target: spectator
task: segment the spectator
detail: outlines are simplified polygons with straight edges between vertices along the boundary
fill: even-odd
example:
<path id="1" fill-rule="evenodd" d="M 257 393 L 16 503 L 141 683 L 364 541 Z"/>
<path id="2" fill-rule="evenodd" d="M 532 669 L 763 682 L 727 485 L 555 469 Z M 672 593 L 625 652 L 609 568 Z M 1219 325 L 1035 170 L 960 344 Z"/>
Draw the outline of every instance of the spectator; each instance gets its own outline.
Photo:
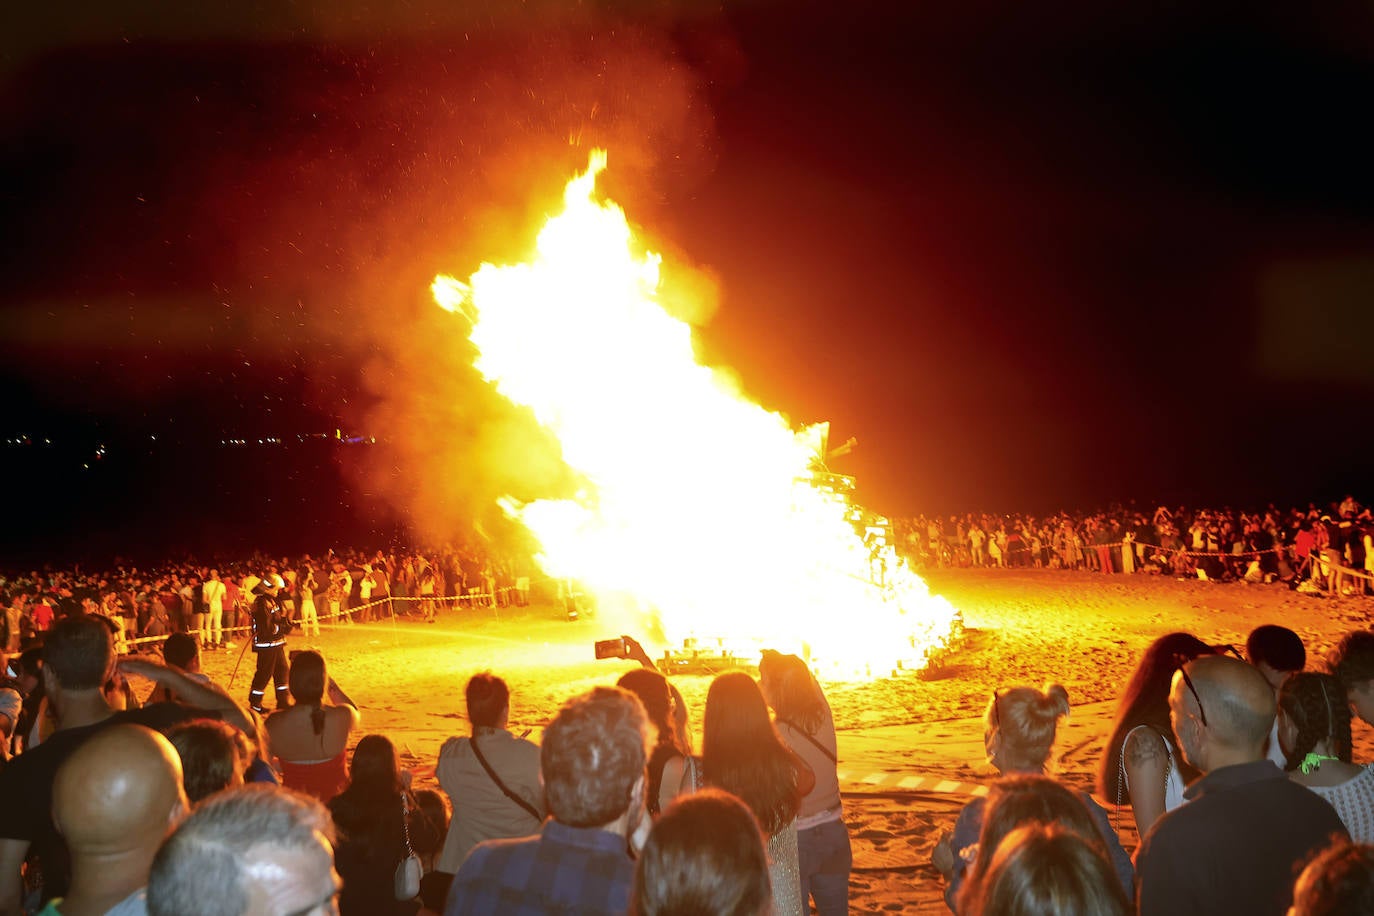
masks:
<path id="1" fill-rule="evenodd" d="M 1056 735 L 1058 719 L 1069 713 L 1068 694 L 1061 685 L 1047 685 L 1043 692 L 1027 687 L 1014 687 L 994 695 L 989 703 L 984 732 L 989 761 L 1001 774 L 1044 776 Z M 974 798 L 961 811 L 952 834 L 939 842 L 932 856 L 933 863 L 947 878 L 946 902 L 953 908 L 969 865 L 981 868 L 984 854 L 993 851 L 982 844 L 983 823 L 988 803 L 986 799 Z M 1097 841 L 1116 870 L 1123 893 L 1131 892 L 1134 876 L 1132 866 L 1104 810 L 1086 793 L 1078 793 L 1078 801 L 1091 817 L 1094 826 L 1088 837 Z M 1052 792 L 1036 783 L 1034 787 L 1044 792 Z"/>
<path id="2" fill-rule="evenodd" d="M 423 910 L 441 913 L 454 875 L 437 870 L 437 865 L 450 825 L 450 812 L 444 794 L 438 791 L 425 789 L 414 792 L 416 801 L 435 830 L 433 834 L 420 837 L 412 837 L 412 847 L 420 860 L 423 872 L 420 888 L 420 898 Z"/>
<path id="3" fill-rule="evenodd" d="M 1248 636 L 1246 644 L 1246 659 L 1257 668 L 1274 690 L 1277 697 L 1280 686 L 1289 675 L 1304 670 L 1306 663 L 1306 651 L 1302 641 L 1296 632 L 1283 626 L 1267 624 L 1255 628 Z M 1278 726 L 1276 718 L 1266 742 L 1266 756 L 1281 768 L 1285 768 L 1286 759 L 1278 738 Z"/>
<path id="4" fill-rule="evenodd" d="M 1182 758 L 1171 726 L 1168 700 L 1171 678 L 1181 663 L 1202 656 L 1214 654 L 1214 649 L 1188 633 L 1170 633 L 1155 640 L 1144 653 L 1119 702 L 1117 713 L 1097 772 L 1096 783 L 1098 795 L 1117 805 L 1130 804 L 1139 835 L 1143 837 L 1159 817 L 1184 803 L 1184 786 L 1198 775 L 1196 768 Z"/>
<path id="5" fill-rule="evenodd" d="M 617 688 L 599 687 L 564 704 L 544 733 L 540 764 L 551 817 L 536 836 L 520 839 L 484 841 L 473 848 L 455 877 L 444 915 L 558 912 L 623 913 L 629 906 L 634 870 L 628 847 L 632 836 L 649 822 L 644 807 L 647 724 L 641 703 L 631 694 Z"/>
<path id="6" fill-rule="evenodd" d="M 673 721 L 674 697 L 666 678 L 659 672 L 644 667 L 627 672 L 618 679 L 617 686 L 634 693 L 643 705 L 653 730 L 652 747 L 647 767 L 648 779 L 647 808 L 651 816 L 656 817 L 671 799 L 692 781 L 689 772 L 696 769 L 694 760 L 688 761 L 688 751 L 681 746 Z M 670 776 L 665 787 L 665 766 L 673 764 Z"/>
<path id="7" fill-rule="evenodd" d="M 1132 910 L 1109 864 L 1094 844 L 1076 833 L 1055 825 L 1032 824 L 1012 831 L 997 848 L 984 879 L 974 888 L 977 892 L 960 912 L 966 916 L 1127 916 Z"/>
<path id="8" fill-rule="evenodd" d="M 1306 786 L 1333 806 L 1353 839 L 1360 843 L 1374 842 L 1374 771 L 1351 763 L 1351 712 L 1339 681 L 1335 676 L 1302 671 L 1290 676 L 1280 688 L 1278 699 L 1279 741 L 1286 753 L 1285 769 L 1292 780 Z"/>
<path id="9" fill-rule="evenodd" d="M 1033 824 L 1053 825 L 1074 832 L 1098 846 L 1106 856 L 1105 833 L 1080 794 L 1047 776 L 1023 774 L 1015 774 L 998 779 L 990 786 L 982 827 L 975 846 L 969 852 L 970 862 L 957 896 L 946 901 L 958 912 L 963 912 L 969 900 L 978 895 L 978 889 L 1002 841 L 1016 829 Z"/>
<path id="10" fill-rule="evenodd" d="M 189 911 L 201 916 L 258 916 L 262 914 L 291 914 L 295 916 L 324 916 L 334 913 L 341 882 L 333 867 L 334 828 L 327 811 L 317 800 L 290 790 L 251 784 L 228 790 L 206 799 L 176 829 L 158 851 L 151 868 L 147 892 L 147 908 L 150 916 L 185 916 Z"/>
<path id="11" fill-rule="evenodd" d="M 300 598 L 300 620 L 302 635 L 319 637 L 320 631 L 317 609 L 314 598 L 318 583 L 313 567 L 307 564 L 298 576 L 297 581 Z"/>
<path id="12" fill-rule="evenodd" d="M 709 688 L 703 724 L 703 774 L 706 783 L 738 796 L 752 811 L 767 836 L 774 913 L 778 916 L 803 913 L 804 904 L 801 898 L 796 832 L 796 819 L 801 799 L 812 790 L 816 779 L 811 770 L 782 741 L 770 720 L 762 694 L 756 682 L 743 672 L 735 671 L 717 676 Z"/>
<path id="13" fill-rule="evenodd" d="M 200 647 L 195 638 L 187 633 L 175 633 L 168 636 L 163 645 L 163 658 L 168 666 L 184 674 L 190 679 L 207 685 L 211 679 L 201 671 Z M 164 687 L 156 686 L 149 694 L 147 702 L 159 702 L 174 701 L 178 698 Z"/>
<path id="14" fill-rule="evenodd" d="M 340 837 L 335 852 L 336 867 L 345 887 L 339 901 L 339 916 L 377 916 L 414 914 L 419 906 L 414 900 L 398 901 L 394 895 L 394 873 L 407 854 L 407 844 L 432 849 L 437 829 L 408 788 L 409 775 L 401 772 L 393 743 L 383 735 L 366 735 L 359 741 L 353 754 L 348 787 L 327 804 Z"/>
<path id="15" fill-rule="evenodd" d="M 437 870 L 455 874 L 473 846 L 486 840 L 527 836 L 537 832 L 546 812 L 543 789 L 540 784 L 540 746 L 508 732 L 510 706 L 509 691 L 503 679 L 489 673 L 479 673 L 467 681 L 465 694 L 472 736 L 449 738 L 440 749 L 436 770 L 438 781 L 450 800 L 454 814 Z"/>
<path id="16" fill-rule="evenodd" d="M 224 604 L 226 595 L 226 587 L 220 577 L 217 569 L 211 569 L 202 587 L 202 591 L 207 620 L 207 631 L 205 645 L 218 649 L 223 647 L 224 642 L 223 623 Z"/>
<path id="17" fill-rule="evenodd" d="M 178 724 L 170 729 L 167 736 L 178 754 L 183 775 L 183 783 L 187 799 L 194 804 L 215 793 L 244 783 L 244 771 L 248 761 L 241 757 L 240 748 L 241 732 L 219 721 L 210 719 L 198 719 Z"/>
<path id="18" fill-rule="evenodd" d="M 1292 875 L 1296 866 L 1335 837 L 1349 837 L 1332 806 L 1288 779 L 1264 756 L 1263 745 L 1276 709 L 1273 691 L 1256 668 L 1231 657 L 1200 657 L 1180 667 L 1169 696 L 1171 716 L 1184 756 L 1206 774 L 1186 791 L 1191 803 L 1166 814 L 1144 838 L 1138 854 L 1138 902 L 1141 916 L 1228 913 L 1282 916 L 1292 899 Z"/>
<path id="19" fill-rule="evenodd" d="M 107 727 L 80 746 L 59 768 L 53 783 L 53 818 L 71 853 L 71 885 L 64 898 L 50 901 L 54 913 L 69 914 L 99 913 L 109 916 L 143 916 L 144 890 L 154 855 L 168 833 L 188 810 L 188 801 L 182 790 L 182 773 L 176 752 L 164 736 L 136 724 Z"/>
<path id="20" fill-rule="evenodd" d="M 1341 681 L 1352 708 L 1359 718 L 1370 724 L 1374 724 L 1374 631 L 1362 630 L 1350 633 L 1343 637 L 1333 651 L 1329 660 L 1330 671 Z"/>
<path id="21" fill-rule="evenodd" d="M 1299 876 L 1294 887 L 1294 900 L 1287 916 L 1360 916 L 1374 912 L 1374 845 L 1337 842 L 1310 861 Z"/>
<path id="22" fill-rule="evenodd" d="M 23 707 L 23 698 L 18 659 L 5 662 L 5 669 L 0 672 L 0 765 L 9 758 L 11 742 L 14 738 Z"/>
<path id="23" fill-rule="evenodd" d="M 270 716 L 266 723 L 271 753 L 279 760 L 284 785 L 326 802 L 343 790 L 347 783 L 345 756 L 350 735 L 360 722 L 360 713 L 337 689 L 328 675 L 323 657 L 319 652 L 308 650 L 296 653 L 291 662 L 288 685 L 295 704 Z M 326 693 L 335 703 L 325 703 Z"/>
<path id="24" fill-rule="evenodd" d="M 813 898 L 819 916 L 834 916 L 848 912 L 849 877 L 852 867 L 852 847 L 843 816 L 837 772 L 838 748 L 832 712 L 823 690 L 800 657 L 764 650 L 760 663 L 760 688 L 767 703 L 773 710 L 776 729 L 790 750 L 807 765 L 815 776 L 814 787 L 802 797 L 798 815 L 798 863 L 803 907 Z"/>
<path id="25" fill-rule="evenodd" d="M 713 788 L 675 800 L 655 823 L 637 863 L 631 913 L 637 916 L 666 916 L 689 913 L 717 916 L 756 916 L 768 912 L 771 900 L 767 859 L 759 826 L 748 808 L 736 798 Z"/>

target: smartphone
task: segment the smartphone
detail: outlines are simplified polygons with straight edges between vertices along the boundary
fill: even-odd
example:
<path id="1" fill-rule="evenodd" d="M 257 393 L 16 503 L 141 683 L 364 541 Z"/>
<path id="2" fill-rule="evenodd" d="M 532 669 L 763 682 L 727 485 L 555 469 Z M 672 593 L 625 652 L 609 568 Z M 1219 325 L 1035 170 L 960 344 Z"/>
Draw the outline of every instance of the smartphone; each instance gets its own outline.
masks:
<path id="1" fill-rule="evenodd" d="M 596 659 L 615 658 L 628 658 L 628 648 L 624 637 L 612 639 L 596 641 L 594 645 L 595 649 L 595 655 Z"/>

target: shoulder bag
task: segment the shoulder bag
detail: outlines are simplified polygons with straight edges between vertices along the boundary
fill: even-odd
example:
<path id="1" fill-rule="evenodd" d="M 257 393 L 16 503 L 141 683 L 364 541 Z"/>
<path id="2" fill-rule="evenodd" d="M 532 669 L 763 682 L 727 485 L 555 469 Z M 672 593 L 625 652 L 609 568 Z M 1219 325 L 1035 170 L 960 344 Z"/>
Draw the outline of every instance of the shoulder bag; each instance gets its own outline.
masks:
<path id="1" fill-rule="evenodd" d="M 406 855 L 398 865 L 393 878 L 395 899 L 399 901 L 413 900 L 419 893 L 422 874 L 422 866 L 412 847 L 408 831 L 409 811 L 406 793 L 401 792 L 402 822 Z"/>

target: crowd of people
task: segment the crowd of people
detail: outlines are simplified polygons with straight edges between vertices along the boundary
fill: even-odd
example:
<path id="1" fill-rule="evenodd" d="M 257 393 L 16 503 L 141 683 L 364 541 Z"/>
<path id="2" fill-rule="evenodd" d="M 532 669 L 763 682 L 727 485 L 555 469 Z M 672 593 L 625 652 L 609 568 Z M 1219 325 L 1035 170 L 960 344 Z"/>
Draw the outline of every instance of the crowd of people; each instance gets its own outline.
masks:
<path id="1" fill-rule="evenodd" d="M 989 760 L 1001 775 L 985 797 L 972 800 L 936 845 L 931 862 L 946 878 L 949 908 L 958 914 L 1203 914 L 1224 912 L 1308 916 L 1374 912 L 1374 769 L 1352 763 L 1351 715 L 1374 723 L 1374 631 L 1356 631 L 1342 639 L 1321 671 L 1309 670 L 1306 649 L 1296 632 L 1268 623 L 1251 632 L 1244 648 L 1211 646 L 1187 632 L 1164 635 L 1148 646 L 1122 696 L 1097 773 L 1095 796 L 1068 788 L 1046 773 L 1058 719 L 1069 712 L 1069 697 L 1062 686 L 1015 686 L 993 693 L 987 708 L 984 737 Z M 1131 815 L 1141 840 L 1133 859 L 1125 855 L 1112 819 L 1098 798 Z"/>
<path id="2" fill-rule="evenodd" d="M 0 683 L 0 721 L 7 751 L 0 770 L 0 914 L 247 914 L 672 913 L 803 914 L 813 898 L 824 915 L 847 912 L 851 854 L 839 797 L 835 727 L 824 693 L 801 658 L 768 653 L 759 680 L 739 670 L 719 676 L 703 708 L 699 753 L 683 698 L 631 637 L 624 640 L 642 668 L 567 700 L 544 730 L 538 745 L 508 731 L 511 693 L 502 678 L 487 672 L 471 677 L 465 691 L 471 731 L 442 745 L 434 772 L 441 790 L 415 790 L 390 738 L 375 731 L 358 737 L 366 718 L 331 680 L 320 652 L 294 652 L 276 711 L 266 716 L 237 701 L 200 671 L 198 639 L 186 632 L 168 638 L 163 657 L 116 653 L 117 628 L 105 616 L 77 611 L 60 617 L 8 667 L 15 676 Z M 255 613 L 279 600 L 267 579 L 254 586 Z M 142 699 L 129 687 L 133 679 L 152 681 L 153 693 Z"/>
<path id="3" fill-rule="evenodd" d="M 503 678 L 488 672 L 471 676 L 464 691 L 470 730 L 443 743 L 434 766 L 439 791 L 415 787 L 390 738 L 376 730 L 333 682 L 320 652 L 295 652 L 277 710 L 265 717 L 235 700 L 199 670 L 199 641 L 185 632 L 168 639 L 163 657 L 116 654 L 116 628 L 106 617 L 77 611 L 56 620 L 37 644 L 15 657 L 0 691 L 0 725 L 8 752 L 0 773 L 0 916 L 75 914 L 463 914 L 601 913 L 826 916 L 848 912 L 853 859 L 837 775 L 840 748 L 823 688 L 799 657 L 765 651 L 756 674 L 736 669 L 715 676 L 702 709 L 694 711 L 633 638 L 624 637 L 627 655 L 641 666 L 564 702 L 536 742 L 510 731 L 511 694 Z M 1071 709 L 1062 686 L 1009 685 L 990 696 L 984 720 L 984 748 L 999 777 L 935 844 L 931 862 L 947 881 L 946 903 L 957 914 L 1324 914 L 1369 912 L 1374 900 L 1374 771 L 1352 760 L 1351 717 L 1374 721 L 1374 630 L 1349 633 L 1322 666 L 1311 666 L 1299 635 L 1269 623 L 1252 631 L 1243 648 L 1209 645 L 1187 633 L 1169 633 L 1148 646 L 1121 697 L 1092 794 L 1064 786 L 1049 771 L 1058 722 Z M 1141 840 L 1132 859 L 1116 831 L 1121 817 L 1131 817 Z M 273 583 L 253 588 L 259 605 L 276 602 Z M 129 679 L 152 681 L 152 695 L 138 698 Z M 39 725 L 15 728 L 33 708 Z"/>
<path id="4" fill-rule="evenodd" d="M 184 561 L 149 570 L 120 564 L 109 570 L 47 569 L 0 577 L 0 599 L 5 607 L 0 623 L 0 651 L 10 651 L 44 633 L 58 617 L 80 612 L 107 617 L 116 627 L 118 649 L 136 647 L 178 632 L 191 632 L 204 649 L 233 648 L 235 636 L 250 629 L 254 587 L 264 579 L 277 585 L 282 603 L 295 624 L 317 635 L 320 619 L 334 619 L 347 625 L 416 614 L 432 621 L 440 610 L 460 603 L 498 606 L 527 603 L 531 583 L 517 557 L 468 546 L 447 546 L 433 551 L 329 551 L 318 557 L 219 559 L 210 562 Z"/>
<path id="5" fill-rule="evenodd" d="M 824 690 L 802 658 L 765 650 L 756 669 L 719 673 L 696 710 L 632 637 L 623 637 L 626 657 L 639 664 L 614 681 L 567 698 L 537 740 L 510 730 L 512 694 L 498 673 L 477 673 L 464 686 L 468 730 L 444 742 L 434 762 L 435 789 L 415 784 L 381 723 L 338 688 L 320 651 L 285 652 L 287 634 L 308 623 L 322 571 L 327 613 L 346 620 L 405 595 L 427 616 L 446 601 L 519 601 L 518 589 L 484 568 L 469 581 L 460 552 L 432 557 L 373 555 L 252 563 L 245 574 L 220 575 L 217 567 L 93 577 L 74 572 L 12 578 L 0 695 L 0 916 L 356 914 L 408 916 L 569 913 L 830 916 L 849 912 L 853 857 L 839 783 L 840 745 Z M 1006 684 L 988 698 L 982 729 L 987 759 L 999 775 L 935 843 L 930 863 L 945 879 L 947 908 L 962 916 L 1081 914 L 1324 914 L 1374 912 L 1374 769 L 1353 759 L 1352 719 L 1374 723 L 1374 631 L 1349 632 L 1326 659 L 1312 660 L 1297 632 L 1265 623 L 1239 647 L 1211 645 L 1187 632 L 1163 635 L 1145 650 L 1121 695 L 1090 794 L 1063 784 L 1050 766 L 1058 728 L 1073 699 L 1062 685 Z M 258 662 L 246 703 L 235 699 L 203 672 L 200 660 L 241 624 Z M 113 583 L 134 588 L 132 622 L 101 590 Z M 1189 531 L 1201 524 L 1205 558 L 1210 528 L 1228 530 L 1224 518 L 1187 516 Z M 1131 856 L 1118 830 L 1127 817 L 1141 840 Z M 1368 517 L 1360 507 L 1332 507 L 1358 529 Z M 1182 514 L 1159 511 L 1151 524 L 1176 525 Z"/>
<path id="6" fill-rule="evenodd" d="M 1277 582 L 1337 595 L 1374 595 L 1374 513 L 1350 496 L 1321 509 L 1315 504 L 1281 510 L 1272 505 L 1258 511 L 1160 506 L 1147 512 L 1119 505 L 1101 513 L 1060 513 L 1045 517 L 972 513 L 945 517 L 919 516 L 893 521 L 897 545 L 916 567 L 1031 567 L 1131 574 L 1150 573 L 1226 581 Z"/>

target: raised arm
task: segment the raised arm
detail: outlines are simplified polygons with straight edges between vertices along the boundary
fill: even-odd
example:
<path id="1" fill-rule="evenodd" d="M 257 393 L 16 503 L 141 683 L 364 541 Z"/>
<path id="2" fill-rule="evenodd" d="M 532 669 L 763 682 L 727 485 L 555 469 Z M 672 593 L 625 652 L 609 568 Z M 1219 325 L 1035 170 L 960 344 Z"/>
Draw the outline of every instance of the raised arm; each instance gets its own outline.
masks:
<path id="1" fill-rule="evenodd" d="M 653 671 L 659 671 L 658 667 L 649 657 L 641 644 L 635 639 L 627 635 L 622 635 L 626 648 L 626 658 L 639 662 L 644 667 Z"/>
<path id="2" fill-rule="evenodd" d="M 261 740 L 254 720 L 218 685 L 208 681 L 204 683 L 190 678 L 182 672 L 147 658 L 124 657 L 118 661 L 117 668 L 123 674 L 144 677 L 165 688 L 191 705 L 203 709 L 220 713 L 224 721 L 239 728 L 256 741 Z"/>

